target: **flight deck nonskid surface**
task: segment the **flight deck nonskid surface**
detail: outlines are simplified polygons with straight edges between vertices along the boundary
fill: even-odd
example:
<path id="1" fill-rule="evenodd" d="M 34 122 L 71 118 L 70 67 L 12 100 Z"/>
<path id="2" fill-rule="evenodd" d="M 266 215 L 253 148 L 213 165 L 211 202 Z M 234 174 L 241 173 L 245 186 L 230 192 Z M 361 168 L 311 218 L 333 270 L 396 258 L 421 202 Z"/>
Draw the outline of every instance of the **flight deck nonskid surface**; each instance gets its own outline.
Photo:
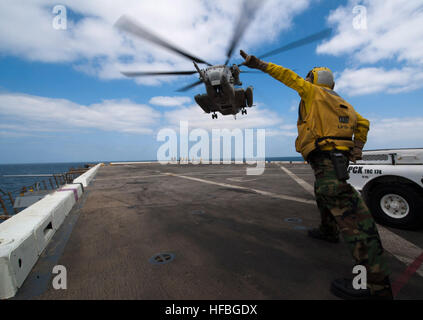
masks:
<path id="1" fill-rule="evenodd" d="M 246 165 L 183 165 L 137 164 L 102 167 L 85 196 L 84 203 L 75 209 L 79 215 L 64 249 L 55 263 L 65 266 L 67 271 L 67 290 L 55 290 L 49 281 L 46 289 L 26 298 L 56 299 L 338 299 L 329 292 L 330 282 L 338 277 L 352 276 L 353 261 L 344 243 L 332 244 L 307 238 L 307 229 L 319 225 L 319 214 L 312 195 L 281 169 L 282 165 L 309 184 L 313 184 L 314 178 L 310 166 L 303 164 L 273 164 L 266 164 L 264 175 L 246 176 Z M 415 272 L 397 295 L 397 299 L 423 299 L 423 277 Z M 387 252 L 393 281 L 405 272 L 408 266 Z M 398 231 L 389 229 L 409 241 L 422 248 L 422 231 Z M 29 280 L 20 291 L 28 293 L 30 287 L 41 287 L 37 280 Z M 41 272 L 43 261 L 49 258 L 46 253 L 37 264 L 32 273 Z"/>

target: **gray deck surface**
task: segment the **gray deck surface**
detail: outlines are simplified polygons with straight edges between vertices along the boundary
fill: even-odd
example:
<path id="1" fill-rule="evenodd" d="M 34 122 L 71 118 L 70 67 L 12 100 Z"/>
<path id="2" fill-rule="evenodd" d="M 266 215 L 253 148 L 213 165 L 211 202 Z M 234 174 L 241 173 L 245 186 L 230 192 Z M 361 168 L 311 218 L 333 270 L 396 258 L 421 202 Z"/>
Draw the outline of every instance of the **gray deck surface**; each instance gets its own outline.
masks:
<path id="1" fill-rule="evenodd" d="M 294 201 L 261 194 L 245 189 L 235 189 L 229 186 L 212 184 L 164 174 L 169 173 L 268 192 L 272 194 L 292 196 L 306 201 L 314 198 L 275 164 L 266 164 L 264 175 L 247 177 L 245 165 L 175 165 L 145 164 L 145 165 L 102 166 L 79 206 L 68 218 L 77 223 L 72 227 L 62 227 L 71 235 L 63 244 L 63 251 L 58 254 L 53 241 L 38 263 L 16 298 L 61 299 L 337 299 L 329 291 L 330 282 L 335 278 L 352 275 L 353 261 L 344 243 L 332 244 L 310 239 L 306 235 L 306 228 L 318 226 L 319 214 L 315 203 Z M 45 261 L 54 261 L 52 252 L 56 252 L 56 263 L 66 266 L 68 290 L 54 290 L 51 285 L 50 265 Z M 415 274 L 400 292 L 398 299 L 423 299 L 423 278 Z M 308 165 L 287 165 L 287 168 L 309 183 L 315 180 Z M 406 265 L 387 253 L 393 280 L 405 271 Z M 164 265 L 150 264 L 149 259 L 157 253 L 171 253 L 175 255 L 174 260 Z M 423 232 L 399 231 L 401 236 L 418 245 Z M 287 222 L 286 218 L 300 218 L 302 222 Z M 60 244 L 61 231 L 54 240 Z"/>

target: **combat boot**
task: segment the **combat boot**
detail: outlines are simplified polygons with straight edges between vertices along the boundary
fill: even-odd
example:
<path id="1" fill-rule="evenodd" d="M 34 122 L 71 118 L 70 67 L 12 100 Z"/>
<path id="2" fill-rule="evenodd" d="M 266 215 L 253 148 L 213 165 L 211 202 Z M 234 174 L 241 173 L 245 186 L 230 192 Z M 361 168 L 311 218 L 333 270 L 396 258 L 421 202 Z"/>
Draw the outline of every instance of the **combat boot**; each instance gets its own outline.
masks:
<path id="1" fill-rule="evenodd" d="M 352 284 L 352 279 L 337 279 L 332 282 L 331 287 L 331 292 L 336 296 L 343 299 L 348 300 L 393 300 L 391 285 L 388 277 L 386 277 L 383 283 L 373 285 L 369 285 L 378 289 L 371 290 L 370 288 L 362 289 L 355 289 Z"/>
<path id="2" fill-rule="evenodd" d="M 333 243 L 337 243 L 341 240 L 339 240 L 339 236 L 336 234 L 331 234 L 323 232 L 320 228 L 316 228 L 308 230 L 308 236 L 312 238 L 322 240 Z"/>

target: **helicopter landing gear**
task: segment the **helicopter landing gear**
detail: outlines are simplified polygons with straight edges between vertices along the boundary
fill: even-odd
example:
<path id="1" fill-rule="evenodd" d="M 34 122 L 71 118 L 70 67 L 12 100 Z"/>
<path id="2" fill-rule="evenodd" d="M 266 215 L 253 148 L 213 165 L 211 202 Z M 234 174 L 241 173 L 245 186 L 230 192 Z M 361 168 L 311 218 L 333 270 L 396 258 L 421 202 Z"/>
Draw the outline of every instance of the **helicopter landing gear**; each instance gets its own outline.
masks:
<path id="1" fill-rule="evenodd" d="M 213 113 L 212 115 L 212 119 L 217 119 L 218 117 L 216 113 Z"/>
<path id="2" fill-rule="evenodd" d="M 243 115 L 246 115 L 247 113 L 247 111 L 244 107 L 241 111 L 242 116 Z"/>
<path id="3" fill-rule="evenodd" d="M 253 88 L 254 87 L 250 86 L 245 90 L 245 94 L 247 105 L 248 107 L 252 107 L 253 103 Z"/>

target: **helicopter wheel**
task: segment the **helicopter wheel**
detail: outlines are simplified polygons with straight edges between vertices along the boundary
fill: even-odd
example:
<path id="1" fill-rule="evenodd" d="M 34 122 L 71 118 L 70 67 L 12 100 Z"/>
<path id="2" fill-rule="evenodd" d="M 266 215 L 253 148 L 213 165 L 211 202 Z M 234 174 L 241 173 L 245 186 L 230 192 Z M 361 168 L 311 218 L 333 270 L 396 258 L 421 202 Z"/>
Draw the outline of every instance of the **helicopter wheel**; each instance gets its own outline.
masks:
<path id="1" fill-rule="evenodd" d="M 251 87 L 248 87 L 245 91 L 245 95 L 248 108 L 249 106 L 250 108 L 253 104 L 253 87 L 249 86 Z"/>
<path id="2" fill-rule="evenodd" d="M 243 114 L 241 115 L 246 115 L 247 114 L 247 110 L 246 109 L 242 109 L 241 113 Z"/>
<path id="3" fill-rule="evenodd" d="M 217 119 L 218 117 L 216 113 L 213 113 L 212 115 L 212 119 Z"/>

